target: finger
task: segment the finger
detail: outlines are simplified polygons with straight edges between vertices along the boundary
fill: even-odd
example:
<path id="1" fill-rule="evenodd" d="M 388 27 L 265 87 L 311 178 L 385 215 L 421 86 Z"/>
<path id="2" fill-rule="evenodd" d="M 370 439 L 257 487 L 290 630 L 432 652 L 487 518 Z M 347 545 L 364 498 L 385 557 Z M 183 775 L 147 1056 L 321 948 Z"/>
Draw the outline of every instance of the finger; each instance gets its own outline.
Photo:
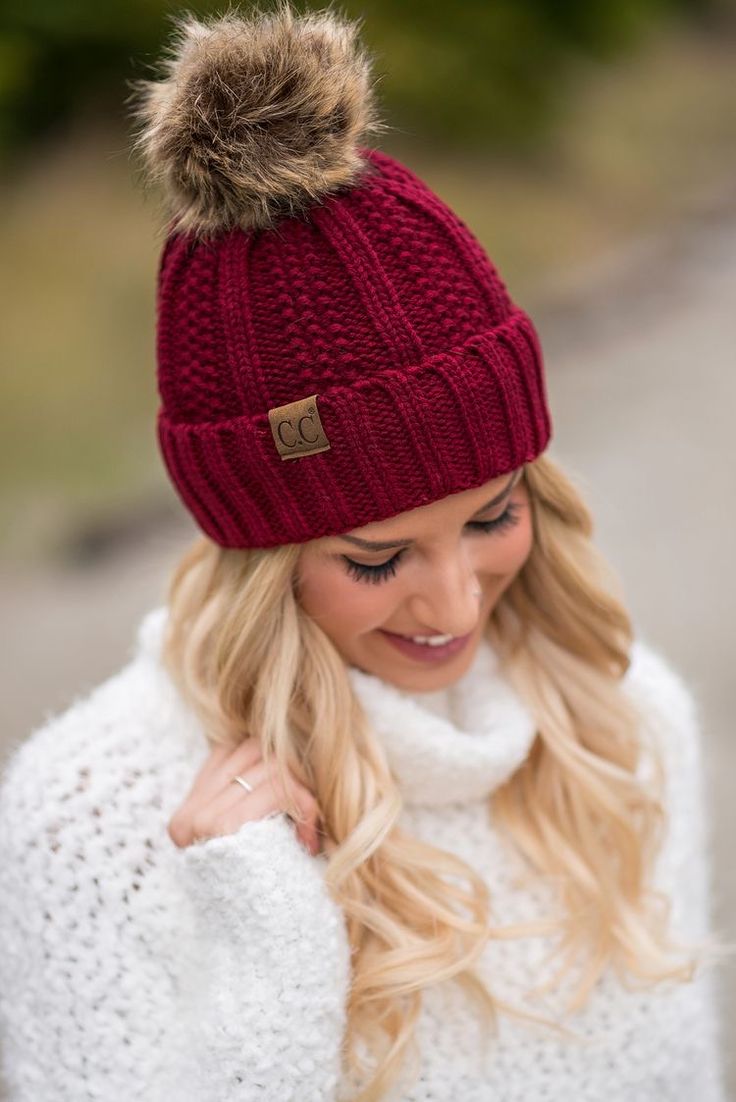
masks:
<path id="1" fill-rule="evenodd" d="M 199 775 L 205 777 L 209 775 L 217 769 L 225 758 L 233 751 L 234 747 L 230 742 L 218 742 L 211 745 L 210 753 L 200 771 Z"/>
<path id="2" fill-rule="evenodd" d="M 237 774 L 254 789 L 261 785 L 265 785 L 271 789 L 276 803 L 284 810 L 291 814 L 292 808 L 296 808 L 295 819 L 315 825 L 319 812 L 316 801 L 310 791 L 294 778 L 293 774 L 286 772 L 293 798 L 289 798 L 286 787 L 282 784 L 275 763 L 266 764 L 261 757 L 256 763 Z M 217 810 L 223 813 L 250 794 L 242 785 L 236 782 L 233 775 L 228 786 L 215 799 Z"/>
<path id="3" fill-rule="evenodd" d="M 235 833 L 245 822 L 260 820 L 274 812 L 280 810 L 267 786 L 262 785 L 252 793 L 242 793 L 244 799 L 224 811 L 211 805 L 202 809 L 193 816 L 191 822 L 191 830 L 193 838 L 200 839 Z"/>
<path id="4" fill-rule="evenodd" d="M 296 828 L 297 835 L 313 857 L 320 853 L 321 843 L 319 833 L 315 824 L 306 824 L 302 826 L 297 825 Z"/>
<path id="5" fill-rule="evenodd" d="M 218 812 L 224 814 L 231 808 L 249 795 L 248 790 L 238 783 L 233 774 L 227 787 L 214 797 L 214 803 Z M 268 770 L 263 760 L 259 759 L 256 763 L 246 768 L 241 769 L 236 773 L 254 790 L 265 781 L 268 775 Z"/>
<path id="6" fill-rule="evenodd" d="M 229 789 L 230 782 L 235 774 L 242 774 L 261 758 L 261 750 L 258 741 L 248 736 L 235 749 L 228 747 L 226 752 L 218 754 L 210 767 L 197 778 L 191 794 L 197 800 L 211 800 L 224 791 Z"/>
<path id="7" fill-rule="evenodd" d="M 228 755 L 232 752 L 233 748 L 230 743 L 218 743 L 210 744 L 210 752 L 193 779 L 187 796 L 191 795 L 195 790 L 206 785 L 209 779 L 217 770 Z"/>
<path id="8" fill-rule="evenodd" d="M 213 813 L 226 819 L 232 811 L 237 814 L 237 809 L 247 806 L 249 816 L 254 795 L 264 789 L 270 792 L 273 809 L 284 810 L 294 824 L 298 835 L 311 852 L 319 849 L 319 836 L 318 832 L 319 810 L 316 801 L 310 791 L 288 773 L 294 791 L 297 817 L 293 816 L 292 806 L 273 766 L 267 766 L 262 760 L 240 775 L 253 787 L 253 791 L 249 792 L 236 782 L 232 782 L 232 792 L 224 792 L 216 802 Z"/>
<path id="9" fill-rule="evenodd" d="M 294 785 L 297 805 L 304 821 L 308 823 L 315 829 L 318 822 L 321 818 L 321 811 L 317 801 L 312 792 L 298 781 L 294 781 Z"/>
<path id="10" fill-rule="evenodd" d="M 314 857 L 321 849 L 321 838 L 319 828 L 321 820 L 321 814 L 316 800 L 313 795 L 308 789 L 292 778 L 296 793 L 296 799 L 299 816 L 296 820 L 291 812 L 286 812 L 294 823 L 297 837 Z"/>

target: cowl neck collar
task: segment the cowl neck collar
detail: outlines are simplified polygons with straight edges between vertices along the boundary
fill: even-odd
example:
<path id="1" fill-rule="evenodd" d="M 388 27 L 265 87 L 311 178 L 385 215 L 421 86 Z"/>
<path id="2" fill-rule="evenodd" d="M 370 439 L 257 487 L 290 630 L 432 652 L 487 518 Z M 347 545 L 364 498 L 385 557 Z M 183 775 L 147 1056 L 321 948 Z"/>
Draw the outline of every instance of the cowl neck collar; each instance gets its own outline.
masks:
<path id="1" fill-rule="evenodd" d="M 348 672 L 352 685 L 377 737 L 381 740 L 391 768 L 401 788 L 405 804 L 430 806 L 481 800 L 506 781 L 527 758 L 537 729 L 530 713 L 500 668 L 498 655 L 487 639 L 482 638 L 470 667 L 460 679 L 445 689 L 431 692 L 409 692 L 351 665 Z"/>
<path id="2" fill-rule="evenodd" d="M 481 800 L 506 781 L 528 756 L 537 729 L 529 711 L 500 669 L 498 657 L 490 643 L 482 637 L 470 667 L 462 677 L 448 688 L 432 692 L 407 691 L 353 666 L 348 666 L 349 680 L 375 734 L 384 747 L 388 762 L 399 784 L 405 804 L 430 806 Z M 139 623 L 136 642 L 138 655 L 159 661 L 168 611 L 165 604 L 148 611 Z"/>

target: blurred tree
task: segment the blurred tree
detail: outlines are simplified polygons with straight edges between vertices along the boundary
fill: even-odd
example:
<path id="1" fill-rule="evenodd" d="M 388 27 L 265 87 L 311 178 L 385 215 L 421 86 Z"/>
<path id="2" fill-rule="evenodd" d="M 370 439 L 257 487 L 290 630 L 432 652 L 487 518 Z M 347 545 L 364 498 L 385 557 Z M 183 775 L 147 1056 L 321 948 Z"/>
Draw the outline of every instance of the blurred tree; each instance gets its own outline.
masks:
<path id="1" fill-rule="evenodd" d="M 363 21 L 363 40 L 376 57 L 375 71 L 386 113 L 398 130 L 459 145 L 530 147 L 545 133 L 564 102 L 576 60 L 587 57 L 606 60 L 635 47 L 661 19 L 685 14 L 692 19 L 716 19 L 732 8 L 727 0 L 530 0 L 457 0 L 452 5 L 440 0 L 372 0 L 370 6 L 349 0 L 332 9 Z M 7 164 L 29 144 L 81 112 L 96 112 L 124 124 L 129 79 L 155 76 L 152 66 L 171 27 L 171 15 L 186 9 L 200 16 L 226 11 L 226 6 L 202 0 L 183 5 L 167 0 L 4 0 L 0 4 L 0 155 Z M 302 3 L 298 10 L 325 8 L 326 4 Z M 260 8 L 271 9 L 270 0 L 261 0 Z M 244 2 L 239 8 L 246 13 L 254 6 Z"/>

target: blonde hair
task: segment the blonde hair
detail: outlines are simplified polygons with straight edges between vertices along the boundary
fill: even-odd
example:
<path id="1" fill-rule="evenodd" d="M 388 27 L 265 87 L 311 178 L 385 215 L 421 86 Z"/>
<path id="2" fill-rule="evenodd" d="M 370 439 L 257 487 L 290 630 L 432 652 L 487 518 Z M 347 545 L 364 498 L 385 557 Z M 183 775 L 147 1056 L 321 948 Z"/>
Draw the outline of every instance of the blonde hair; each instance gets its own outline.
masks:
<path id="1" fill-rule="evenodd" d="M 495 997 L 473 969 L 489 939 L 562 931 L 560 980 L 587 949 L 587 962 L 569 1009 L 582 1006 L 607 965 L 651 984 L 664 979 L 691 980 L 695 969 L 694 947 L 681 946 L 667 936 L 671 901 L 647 885 L 667 820 L 662 800 L 663 768 L 656 760 L 652 785 L 636 776 L 641 753 L 640 716 L 619 685 L 628 668 L 633 627 L 617 591 L 618 582 L 591 540 L 592 519 L 576 488 L 547 455 L 524 467 L 535 536 L 527 560 L 492 612 L 486 631 L 505 672 L 533 713 L 538 732 L 527 760 L 491 797 L 494 823 L 509 835 L 528 864 L 530 877 L 543 874 L 560 884 L 564 915 L 522 925 L 491 925 L 489 888 L 461 858 L 411 837 L 397 825 L 403 802 L 385 757 L 351 688 L 344 660 L 324 632 L 300 607 L 295 583 L 301 545 L 242 550 L 224 549 L 201 536 L 178 564 L 169 584 L 164 662 L 185 697 L 200 716 L 211 742 L 237 743 L 248 734 L 259 739 L 265 761 L 272 758 L 286 785 L 288 769 L 314 793 L 321 810 L 327 864 L 324 881 L 344 914 L 353 956 L 344 1054 L 351 1074 L 364 1074 L 358 1039 L 377 1057 L 374 1072 L 356 1102 L 377 1102 L 394 1082 L 412 1045 L 424 987 L 454 978 L 475 1000 L 486 1026 L 496 1026 L 498 1011 L 545 1022 Z M 684 948 L 692 954 L 683 964 L 669 957 Z"/>

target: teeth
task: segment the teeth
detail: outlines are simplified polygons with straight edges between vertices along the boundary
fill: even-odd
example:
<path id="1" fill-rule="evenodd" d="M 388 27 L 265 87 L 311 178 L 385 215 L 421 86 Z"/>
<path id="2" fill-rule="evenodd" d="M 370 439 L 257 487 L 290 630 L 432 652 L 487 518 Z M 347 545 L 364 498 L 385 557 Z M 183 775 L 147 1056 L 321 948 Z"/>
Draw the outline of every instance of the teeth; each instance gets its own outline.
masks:
<path id="1" fill-rule="evenodd" d="M 425 636 L 412 636 L 411 638 L 413 642 L 424 644 L 431 646 L 438 646 L 446 644 L 451 641 L 454 637 L 448 634 L 449 635 L 438 635 L 429 637 Z"/>

